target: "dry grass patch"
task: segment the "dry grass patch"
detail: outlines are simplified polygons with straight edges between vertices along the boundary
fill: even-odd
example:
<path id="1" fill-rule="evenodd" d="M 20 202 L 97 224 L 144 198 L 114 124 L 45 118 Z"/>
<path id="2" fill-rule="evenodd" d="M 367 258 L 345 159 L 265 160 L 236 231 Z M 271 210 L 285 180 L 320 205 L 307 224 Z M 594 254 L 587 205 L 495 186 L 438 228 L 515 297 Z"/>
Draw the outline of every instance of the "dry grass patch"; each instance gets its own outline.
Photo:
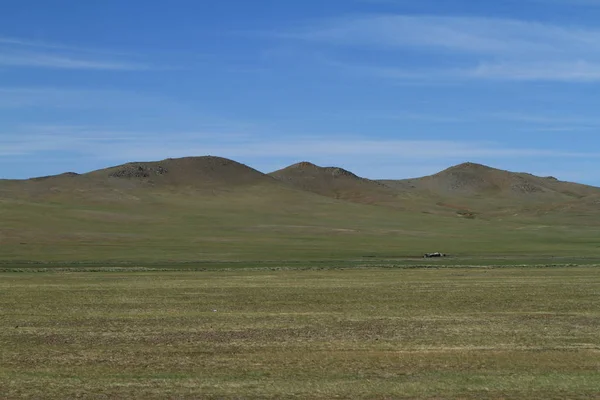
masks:
<path id="1" fill-rule="evenodd" d="M 480 399 L 596 398 L 600 390 L 600 336 L 600 274 L 595 267 L 532 269 L 373 270 L 169 272 L 143 273 L 3 273 L 0 277 L 0 398 L 335 398 L 453 398 Z"/>

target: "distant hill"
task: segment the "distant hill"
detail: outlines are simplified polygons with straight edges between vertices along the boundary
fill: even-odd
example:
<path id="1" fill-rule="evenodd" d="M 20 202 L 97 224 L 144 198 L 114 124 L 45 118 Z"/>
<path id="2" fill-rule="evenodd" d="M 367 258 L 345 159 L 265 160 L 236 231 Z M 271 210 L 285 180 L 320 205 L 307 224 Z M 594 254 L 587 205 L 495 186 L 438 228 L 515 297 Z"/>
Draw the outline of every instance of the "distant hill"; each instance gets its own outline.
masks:
<path id="1" fill-rule="evenodd" d="M 447 169 L 436 174 L 422 178 L 399 180 L 384 180 L 379 182 L 399 190 L 421 190 L 441 195 L 462 196 L 474 196 L 487 195 L 515 197 L 523 198 L 529 196 L 562 198 L 567 199 L 575 197 L 580 198 L 594 194 L 600 194 L 600 188 L 560 181 L 553 177 L 539 177 L 525 173 L 516 173 L 498 169 L 475 163 L 464 163 Z"/>
<path id="2" fill-rule="evenodd" d="M 590 212 L 597 208 L 600 188 L 562 181 L 552 177 L 540 177 L 525 173 L 510 172 L 474 163 L 466 163 L 454 166 L 431 176 L 399 180 L 370 180 L 338 167 L 321 167 L 309 162 L 301 162 L 271 173 L 265 174 L 243 164 L 222 157 L 205 156 L 163 160 L 155 162 L 134 162 L 83 174 L 69 173 L 26 180 L 0 180 L 0 198 L 12 197 L 59 200 L 64 197 L 89 198 L 96 202 L 136 200 L 140 195 L 168 190 L 174 192 L 207 193 L 221 192 L 249 186 L 267 186 L 282 190 L 294 190 L 298 197 L 300 192 L 315 194 L 336 200 L 438 214 L 456 214 L 470 216 L 549 212 Z"/>
<path id="3" fill-rule="evenodd" d="M 383 184 L 369 179 L 362 178 L 347 170 L 337 167 L 321 167 L 309 162 L 301 162 L 271 173 L 270 176 L 296 189 L 310 192 L 329 197 L 358 203 L 394 206 L 400 206 L 401 195 Z"/>
<path id="4" fill-rule="evenodd" d="M 128 199 L 142 191 L 163 190 L 167 189 L 177 191 L 185 190 L 200 191 L 226 190 L 245 185 L 278 184 L 274 179 L 258 171 L 240 163 L 220 157 L 206 156 L 163 160 L 155 162 L 135 162 L 82 174 L 68 173 L 25 180 L 0 180 L 0 197 L 5 196 L 30 197 L 39 199 L 72 196 L 84 199 L 88 197 L 97 201 L 110 201 Z"/>
<path id="5" fill-rule="evenodd" d="M 350 202 L 384 206 L 436 214 L 456 215 L 469 217 L 519 214 L 524 213 L 529 214 L 570 211 L 568 212 L 591 211 L 596 203 L 594 196 L 600 196 L 600 188 L 573 183 L 560 181 L 553 177 L 539 177 L 525 173 L 516 173 L 498 169 L 475 163 L 466 163 L 454 166 L 433 175 L 420 178 L 397 180 L 382 180 L 376 181 L 362 178 L 349 171 L 336 167 L 320 167 L 309 162 L 302 162 L 268 174 L 274 178 L 296 189 Z"/>
<path id="6" fill-rule="evenodd" d="M 198 187 L 211 186 L 222 186 L 267 183 L 272 183 L 272 179 L 266 175 L 248 166 L 229 159 L 211 156 L 191 157 L 175 159 L 168 159 L 157 162 L 135 162 L 89 173 L 88 176 L 96 178 L 105 178 L 121 180 L 131 180 L 154 184 L 178 186 L 185 185 Z"/>
<path id="7" fill-rule="evenodd" d="M 48 261 L 131 262 L 184 261 L 295 260 L 352 259 L 356 261 L 375 258 L 420 257 L 427 252 L 438 251 L 455 255 L 501 256 L 508 254 L 547 256 L 597 256 L 597 227 L 600 222 L 600 188 L 559 181 L 555 178 L 508 172 L 472 163 L 462 164 L 428 177 L 403 180 L 372 181 L 337 167 L 320 167 L 305 161 L 267 175 L 232 160 L 216 157 L 192 157 L 154 162 L 135 162 L 83 174 L 68 173 L 26 180 L 0 180 L 0 261 Z"/>
<path id="8" fill-rule="evenodd" d="M 568 213 L 580 215 L 598 212 L 596 197 L 600 195 L 600 188 L 569 182 L 561 181 L 554 177 L 540 177 L 526 173 L 506 171 L 474 163 L 464 163 L 449 168 L 436 174 L 420 178 L 396 180 L 380 180 L 379 182 L 398 192 L 411 193 L 426 200 L 420 206 L 424 208 L 429 204 L 431 212 L 454 212 L 461 216 L 473 217 L 486 215 L 489 217 L 507 215 L 517 216 L 559 213 Z"/>

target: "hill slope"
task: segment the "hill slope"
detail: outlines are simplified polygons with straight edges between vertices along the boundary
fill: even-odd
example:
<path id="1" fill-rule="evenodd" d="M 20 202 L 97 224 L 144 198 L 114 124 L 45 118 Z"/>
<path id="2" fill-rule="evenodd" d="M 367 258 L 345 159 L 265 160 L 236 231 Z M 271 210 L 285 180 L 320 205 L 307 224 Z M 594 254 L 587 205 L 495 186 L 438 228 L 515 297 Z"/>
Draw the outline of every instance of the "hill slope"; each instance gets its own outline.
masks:
<path id="1" fill-rule="evenodd" d="M 540 177 L 525 173 L 517 173 L 493 168 L 479 164 L 471 163 L 465 163 L 447 169 L 436 174 L 420 178 L 400 180 L 383 180 L 379 182 L 399 192 L 418 194 L 433 201 L 443 208 L 450 208 L 468 210 L 474 210 L 480 212 L 510 213 L 526 211 L 533 212 L 563 209 L 589 209 L 589 204 L 594 202 L 588 198 L 600 195 L 600 188 L 568 182 L 564 182 L 552 177 Z"/>
<path id="2" fill-rule="evenodd" d="M 145 183 L 176 186 L 180 185 L 197 187 L 220 186 L 230 186 L 265 183 L 271 183 L 272 179 L 260 172 L 243 164 L 224 158 L 209 156 L 202 157 L 192 157 L 176 159 L 168 159 L 158 162 L 136 162 L 93 172 L 87 175 L 98 178 L 107 178 L 127 180 L 138 180 Z"/>
<path id="3" fill-rule="evenodd" d="M 359 177 L 351 172 L 337 167 L 321 167 L 308 162 L 302 162 L 268 174 L 278 180 L 296 189 L 310 192 L 336 199 L 340 199 L 357 203 L 402 207 L 402 193 L 396 193 L 386 186 L 378 182 Z"/>
<path id="4" fill-rule="evenodd" d="M 473 163 L 465 163 L 447 169 L 436 174 L 421 178 L 392 181 L 388 180 L 380 182 L 392 187 L 404 190 L 425 190 L 442 195 L 450 195 L 471 196 L 488 194 L 522 198 L 526 196 L 564 197 L 568 198 L 579 197 L 595 194 L 600 194 L 600 188 L 560 181 L 553 177 L 539 177 L 529 174 L 511 172 Z"/>
<path id="5" fill-rule="evenodd" d="M 269 176 L 230 160 L 211 157 L 200 157 L 148 163 L 133 163 L 81 175 L 67 174 L 24 181 L 0 181 L 0 261 L 51 261 L 138 262 L 275 260 L 355 260 L 419 256 L 424 252 L 439 251 L 456 255 L 511 255 L 542 256 L 596 255 L 600 200 L 596 189 L 527 175 L 515 178 L 505 172 L 469 165 L 418 180 L 380 183 L 360 178 L 344 170 L 304 164 L 279 171 Z M 459 207 L 470 207 L 487 214 L 485 218 L 456 218 Z M 522 191 L 525 184 L 538 185 L 541 189 Z M 544 206 L 552 212 L 547 215 L 538 216 Z M 518 218 L 507 217 L 518 212 Z"/>
<path id="6" fill-rule="evenodd" d="M 97 202 L 108 201 L 119 201 L 136 198 L 142 195 L 162 190 L 193 193 L 205 192 L 210 193 L 217 191 L 230 190 L 241 186 L 264 185 L 279 185 L 274 179 L 250 167 L 225 158 L 207 156 L 164 160 L 156 162 L 135 162 L 82 174 L 69 173 L 17 181 L 0 180 L 0 197 L 15 197 L 36 199 L 41 201 L 68 197 L 93 200 Z"/>

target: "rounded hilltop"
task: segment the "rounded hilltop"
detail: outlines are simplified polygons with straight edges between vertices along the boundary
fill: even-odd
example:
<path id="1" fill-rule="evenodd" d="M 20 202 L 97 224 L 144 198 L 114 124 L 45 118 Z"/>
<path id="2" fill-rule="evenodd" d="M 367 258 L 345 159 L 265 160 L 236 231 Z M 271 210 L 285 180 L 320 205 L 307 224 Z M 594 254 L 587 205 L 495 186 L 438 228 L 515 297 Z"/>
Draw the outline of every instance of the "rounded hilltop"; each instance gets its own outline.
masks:
<path id="1" fill-rule="evenodd" d="M 134 162 L 89 173 L 94 176 L 102 176 L 112 179 L 137 180 L 143 182 L 151 182 L 157 184 L 194 186 L 213 185 L 228 185 L 251 184 L 273 181 L 268 176 L 248 166 L 226 158 L 211 156 L 200 156 L 198 157 L 170 158 L 155 162 Z"/>
<path id="2" fill-rule="evenodd" d="M 433 193 L 439 196 L 463 196 L 467 197 L 488 195 L 528 199 L 534 197 L 541 199 L 551 199 L 559 197 L 584 196 L 597 192 L 597 188 L 561 181 L 554 177 L 541 177 L 526 173 L 512 172 L 487 166 L 482 164 L 471 162 L 466 162 L 448 168 L 438 173 L 420 178 L 397 180 L 387 180 L 382 182 L 396 189 L 419 191 Z"/>
<path id="3" fill-rule="evenodd" d="M 316 165 L 310 162 L 306 161 L 302 161 L 285 168 L 296 169 L 307 169 L 309 168 L 314 169 L 321 168 Z"/>
<path id="4" fill-rule="evenodd" d="M 338 167 L 321 167 L 306 160 L 268 174 L 273 178 L 297 189 L 311 192 L 336 199 L 346 200 L 359 203 L 374 204 L 397 204 L 396 194 L 390 189 L 378 182 L 363 178 L 345 169 Z"/>

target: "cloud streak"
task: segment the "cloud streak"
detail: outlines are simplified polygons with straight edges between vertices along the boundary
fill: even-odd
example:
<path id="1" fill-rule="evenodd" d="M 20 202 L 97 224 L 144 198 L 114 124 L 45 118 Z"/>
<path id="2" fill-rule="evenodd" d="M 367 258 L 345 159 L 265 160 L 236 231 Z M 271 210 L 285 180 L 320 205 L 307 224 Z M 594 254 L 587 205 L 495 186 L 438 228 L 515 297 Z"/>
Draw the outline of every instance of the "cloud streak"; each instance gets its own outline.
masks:
<path id="1" fill-rule="evenodd" d="M 527 1 L 539 3 L 553 4 L 557 4 L 569 6 L 600 6 L 600 0 L 529 0 Z"/>
<path id="2" fill-rule="evenodd" d="M 285 37 L 345 48 L 365 48 L 411 55 L 427 54 L 437 56 L 437 60 L 411 68 L 402 68 L 392 65 L 383 65 L 360 66 L 364 69 L 380 76 L 401 79 L 425 78 L 432 75 L 445 78 L 515 80 L 530 81 L 600 81 L 600 29 L 560 26 L 520 20 L 493 18 L 414 15 L 366 15 L 355 17 L 334 19 L 284 35 Z M 439 65 L 447 64 L 450 59 L 456 65 L 451 68 L 440 68 Z"/>
<path id="3" fill-rule="evenodd" d="M 600 6 L 600 0 L 517 0 L 531 3 L 550 4 L 569 6 Z M 413 0 L 355 0 L 360 3 L 375 4 L 402 5 L 407 5 L 413 3 Z M 498 3 L 502 3 L 501 2 L 513 4 L 517 1 L 514 0 L 498 0 Z M 429 0 L 433 4 L 446 2 L 448 0 Z"/>
<path id="4" fill-rule="evenodd" d="M 39 126 L 20 130 L 9 135 L 0 134 L 0 156 L 20 156 L 52 151 L 69 152 L 109 160 L 128 159 L 142 159 L 153 160 L 171 157 L 181 157 L 213 154 L 231 157 L 289 158 L 302 159 L 310 156 L 335 158 L 360 156 L 369 157 L 390 157 L 414 160 L 437 158 L 448 159 L 496 158 L 537 157 L 600 158 L 600 153 L 575 152 L 538 148 L 522 148 L 506 147 L 494 142 L 474 142 L 443 140 L 407 140 L 369 139 L 359 136 L 339 136 L 324 140 L 322 136 L 303 136 L 290 138 L 258 136 L 244 133 L 222 131 L 186 132 L 152 132 L 118 131 L 76 126 Z"/>
<path id="5" fill-rule="evenodd" d="M 72 47 L 60 44 L 55 44 L 31 41 L 18 38 L 0 37 L 0 66 L 11 68 L 38 68 L 118 71 L 135 71 L 151 69 L 151 65 L 123 59 L 122 55 L 90 49 Z"/>
<path id="6" fill-rule="evenodd" d="M 96 89 L 84 89 L 49 87 L 0 87 L 0 109 L 37 108 L 52 110 L 61 109 L 129 110 L 134 109 L 151 109 L 155 110 L 181 108 L 182 106 L 160 97 L 128 91 L 120 90 Z"/>
<path id="7" fill-rule="evenodd" d="M 142 70 L 149 69 L 150 66 L 138 63 L 92 59 L 86 59 L 70 56 L 40 53 L 22 52 L 15 52 L 6 54 L 0 54 L 0 66 L 11 67 L 47 68 L 58 69 L 76 69 L 99 70 L 126 71 Z"/>

